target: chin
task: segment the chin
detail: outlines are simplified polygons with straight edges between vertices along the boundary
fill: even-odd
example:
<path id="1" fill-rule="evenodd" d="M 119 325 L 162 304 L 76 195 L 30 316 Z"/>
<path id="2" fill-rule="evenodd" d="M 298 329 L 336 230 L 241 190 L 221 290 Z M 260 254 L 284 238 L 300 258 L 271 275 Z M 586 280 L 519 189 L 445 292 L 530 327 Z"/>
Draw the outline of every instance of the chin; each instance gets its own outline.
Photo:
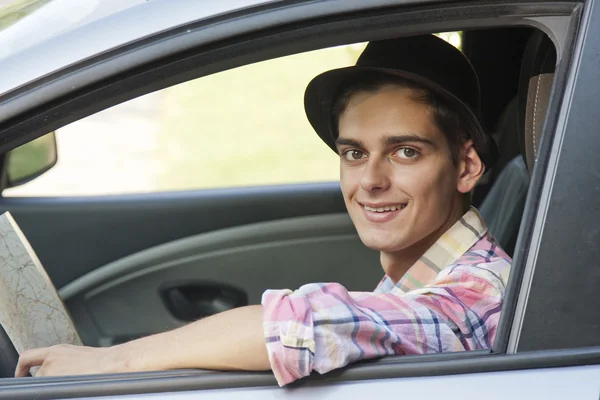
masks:
<path id="1" fill-rule="evenodd" d="M 392 252 L 400 250 L 404 247 L 402 241 L 396 240 L 390 240 L 390 233 L 379 232 L 376 234 L 369 232 L 364 234 L 358 234 L 361 240 L 365 246 L 373 250 L 384 252 Z"/>

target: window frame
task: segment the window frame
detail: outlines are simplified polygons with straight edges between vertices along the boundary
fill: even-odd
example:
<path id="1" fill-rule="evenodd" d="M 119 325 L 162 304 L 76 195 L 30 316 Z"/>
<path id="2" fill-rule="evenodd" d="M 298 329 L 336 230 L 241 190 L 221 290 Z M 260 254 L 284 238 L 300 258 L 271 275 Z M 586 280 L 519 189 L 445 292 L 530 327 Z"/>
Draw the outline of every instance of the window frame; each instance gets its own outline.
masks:
<path id="1" fill-rule="evenodd" d="M 600 270 L 596 267 L 600 254 L 594 239 L 600 223 L 600 210 L 597 203 L 599 170 L 597 152 L 600 142 L 596 134 L 598 123 L 596 111 L 600 106 L 599 92 L 598 55 L 600 44 L 600 3 L 595 0 L 586 1 L 579 28 L 572 27 L 573 33 L 579 37 L 569 50 L 573 53 L 568 68 L 559 68 L 544 130 L 539 146 L 539 156 L 533 172 L 532 183 L 540 195 L 527 201 L 539 198 L 538 210 L 531 236 L 525 273 L 526 281 L 519 294 L 515 323 L 507 349 L 509 353 L 531 352 L 560 349 L 576 349 L 600 345 L 600 310 L 590 298 L 594 298 L 600 285 Z"/>
<path id="2" fill-rule="evenodd" d="M 550 17 L 569 14 L 573 22 L 565 48 L 577 40 L 580 44 L 585 38 L 575 36 L 581 9 L 578 3 L 561 2 L 557 3 L 521 2 L 507 5 L 488 2 L 453 3 L 449 5 L 403 5 L 403 7 L 365 11 L 356 6 L 356 13 L 334 15 L 336 7 L 331 7 L 320 19 L 305 23 L 297 16 L 301 10 L 319 6 L 318 2 L 296 3 L 279 2 L 253 13 L 220 16 L 218 23 L 204 21 L 161 33 L 142 45 L 138 42 L 139 51 L 155 51 L 181 40 L 196 40 L 196 48 L 163 58 L 156 53 L 157 58 L 140 66 L 130 62 L 136 53 L 134 47 L 99 56 L 60 73 L 55 80 L 63 84 L 83 72 L 114 70 L 119 72 L 97 83 L 93 80 L 78 89 L 31 110 L 24 109 L 20 115 L 0 123 L 1 151 L 7 151 L 27 141 L 105 108 L 138 96 L 214 72 L 290 53 L 293 44 L 294 53 L 346 43 L 385 37 L 390 35 L 522 24 L 534 26 L 560 36 L 560 26 L 551 26 L 552 19 L 537 18 L 541 13 Z M 562 141 L 545 139 L 541 148 L 540 164 L 536 167 L 526 206 L 512 271 L 507 302 L 502 314 L 500 344 L 494 347 L 495 353 L 487 351 L 399 357 L 360 363 L 324 376 L 314 376 L 298 382 L 297 386 L 370 379 L 437 375 L 600 363 L 600 348 L 512 354 L 506 354 L 515 309 L 525 308 L 521 298 L 528 288 L 519 284 L 526 265 L 535 263 L 532 243 L 545 221 L 545 215 L 539 212 L 553 199 L 546 186 L 557 171 L 548 167 L 548 161 L 560 148 Z M 29 384 L 17 379 L 0 380 L 0 389 L 14 398 L 24 398 L 45 388 L 44 396 L 127 394 L 157 391 L 242 387 L 275 386 L 275 381 L 271 373 L 208 373 L 204 371 L 171 371 L 167 372 L 88 377 L 44 378 Z M 576 51 L 568 55 L 555 80 L 559 87 L 554 91 L 551 109 L 566 112 L 561 100 L 571 94 L 564 83 L 575 78 L 577 71 L 576 59 L 582 55 Z M 217 35 L 209 43 L 211 29 L 225 29 L 227 24 L 243 26 L 246 32 L 222 41 Z M 276 17 L 295 9 L 297 21 L 280 27 L 269 28 Z M 45 90 L 51 95 L 53 89 L 46 80 L 29 87 L 23 98 Z M 548 138 L 552 139 L 557 122 L 550 119 L 545 129 Z M 194 39 L 180 35 L 185 29 L 200 33 Z M 591 18 L 593 0 L 582 18 Z M 351 26 L 361 26 L 361 31 L 352 30 Z M 398 26 L 390 28 L 391 21 Z"/>

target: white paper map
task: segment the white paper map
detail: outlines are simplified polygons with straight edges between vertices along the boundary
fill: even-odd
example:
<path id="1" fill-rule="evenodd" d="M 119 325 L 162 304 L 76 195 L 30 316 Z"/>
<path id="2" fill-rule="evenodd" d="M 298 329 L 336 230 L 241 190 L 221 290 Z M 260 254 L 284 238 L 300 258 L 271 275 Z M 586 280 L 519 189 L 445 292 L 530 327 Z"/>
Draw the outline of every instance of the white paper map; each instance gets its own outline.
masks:
<path id="1" fill-rule="evenodd" d="M 45 347 L 62 343 L 82 345 L 79 336 L 52 283 L 32 248 L 10 213 L 6 212 L 0 216 L 0 323 L 4 329 L 19 354 L 26 349 Z"/>

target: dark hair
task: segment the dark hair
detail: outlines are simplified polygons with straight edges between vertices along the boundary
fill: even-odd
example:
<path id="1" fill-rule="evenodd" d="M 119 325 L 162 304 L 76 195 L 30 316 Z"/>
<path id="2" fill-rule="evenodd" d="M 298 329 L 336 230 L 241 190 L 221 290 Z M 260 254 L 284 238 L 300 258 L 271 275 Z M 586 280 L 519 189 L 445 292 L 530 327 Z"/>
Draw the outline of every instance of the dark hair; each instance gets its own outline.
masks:
<path id="1" fill-rule="evenodd" d="M 430 107 L 434 116 L 434 122 L 446 137 L 453 164 L 457 165 L 460 151 L 462 147 L 471 137 L 471 132 L 474 127 L 464 111 L 436 92 L 412 80 L 368 70 L 360 79 L 354 79 L 343 84 L 334 98 L 332 113 L 334 132 L 338 133 L 339 123 L 340 118 L 347 108 L 352 97 L 359 92 L 375 92 L 389 85 L 397 86 L 413 90 L 413 99 Z"/>

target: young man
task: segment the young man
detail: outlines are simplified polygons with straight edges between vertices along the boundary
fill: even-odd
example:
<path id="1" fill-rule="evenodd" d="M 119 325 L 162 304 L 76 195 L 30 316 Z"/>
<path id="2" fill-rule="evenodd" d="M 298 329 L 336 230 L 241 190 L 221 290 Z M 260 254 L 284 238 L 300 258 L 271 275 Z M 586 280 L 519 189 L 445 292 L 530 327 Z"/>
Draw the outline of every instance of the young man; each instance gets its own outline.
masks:
<path id="1" fill-rule="evenodd" d="M 495 146 L 478 121 L 479 91 L 476 74 L 461 52 L 435 36 L 427 35 L 369 43 L 356 66 L 329 71 L 316 77 L 307 87 L 305 105 L 308 118 L 320 137 L 340 155 L 340 182 L 347 209 L 365 246 L 381 251 L 381 263 L 386 275 L 373 293 L 350 292 L 337 283 L 308 284 L 295 291 L 271 289 L 263 294 L 262 305 L 237 308 L 170 331 L 109 348 L 59 346 L 23 352 L 15 375 L 24 376 L 32 366 L 41 366 L 37 376 L 124 372 L 187 368 L 234 370 L 272 370 L 281 386 L 315 372 L 324 373 L 359 360 L 395 354 L 416 354 L 491 348 L 494 340 L 511 260 L 492 239 L 476 209 L 470 207 L 469 194 L 497 156 Z"/>

